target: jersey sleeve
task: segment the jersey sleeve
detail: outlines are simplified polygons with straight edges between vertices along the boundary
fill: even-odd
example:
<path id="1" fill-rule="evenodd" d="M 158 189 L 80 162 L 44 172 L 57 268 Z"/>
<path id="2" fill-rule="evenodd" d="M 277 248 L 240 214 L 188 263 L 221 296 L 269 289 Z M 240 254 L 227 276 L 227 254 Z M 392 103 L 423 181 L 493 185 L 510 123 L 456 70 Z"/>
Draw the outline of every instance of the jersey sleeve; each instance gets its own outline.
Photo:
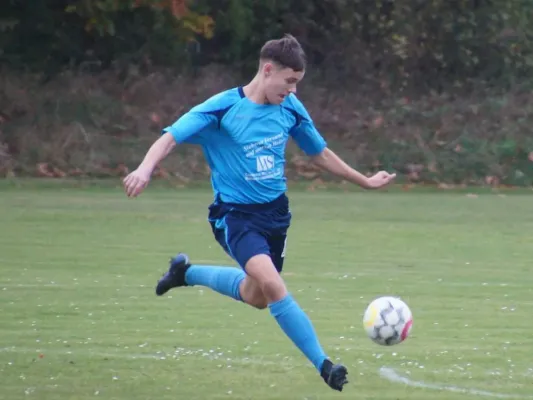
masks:
<path id="1" fill-rule="evenodd" d="M 175 122 L 162 130 L 162 134 L 170 132 L 177 144 L 183 143 L 202 144 L 202 135 L 208 128 L 217 129 L 221 119 L 224 114 L 235 102 L 236 97 L 234 91 L 227 91 L 218 94 L 208 99 L 204 102 L 194 107 L 188 112 L 183 115 Z"/>
<path id="2" fill-rule="evenodd" d="M 198 135 L 205 129 L 216 124 L 217 121 L 216 114 L 200 110 L 198 105 L 183 115 L 175 122 L 171 125 L 163 129 L 161 133 L 171 133 L 176 143 L 197 143 L 199 138 Z"/>
<path id="3" fill-rule="evenodd" d="M 293 95 L 291 95 L 291 111 L 296 119 L 295 125 L 289 132 L 292 137 L 303 152 L 310 156 L 318 155 L 326 148 L 327 144 L 325 140 L 317 130 L 309 114 L 303 104 Z"/>

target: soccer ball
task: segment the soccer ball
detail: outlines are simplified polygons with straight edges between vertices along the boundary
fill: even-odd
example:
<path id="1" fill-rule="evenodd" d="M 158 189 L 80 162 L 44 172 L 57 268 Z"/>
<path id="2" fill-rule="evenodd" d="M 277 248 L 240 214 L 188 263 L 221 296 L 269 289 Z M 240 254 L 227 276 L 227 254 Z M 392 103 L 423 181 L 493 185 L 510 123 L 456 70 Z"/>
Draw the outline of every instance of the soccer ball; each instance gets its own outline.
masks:
<path id="1" fill-rule="evenodd" d="M 409 336 L 413 321 L 411 311 L 405 302 L 396 297 L 387 296 L 380 297 L 372 301 L 368 306 L 364 314 L 363 322 L 365 330 L 370 339 L 381 345 L 388 346 L 394 345 L 402 342 Z"/>

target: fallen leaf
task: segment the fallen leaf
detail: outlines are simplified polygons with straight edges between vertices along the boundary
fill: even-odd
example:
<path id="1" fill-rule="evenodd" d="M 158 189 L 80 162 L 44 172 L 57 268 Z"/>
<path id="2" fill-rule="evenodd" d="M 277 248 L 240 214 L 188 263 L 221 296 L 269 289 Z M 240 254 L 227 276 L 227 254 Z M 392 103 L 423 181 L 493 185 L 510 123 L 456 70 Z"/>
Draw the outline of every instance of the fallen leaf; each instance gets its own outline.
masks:
<path id="1" fill-rule="evenodd" d="M 58 168 L 54 167 L 53 166 L 52 171 L 54 177 L 63 178 L 67 175 L 64 171 L 63 171 Z"/>
<path id="2" fill-rule="evenodd" d="M 384 122 L 384 120 L 383 116 L 379 115 L 381 116 L 379 116 L 373 120 L 373 126 L 374 128 L 378 128 L 382 126 Z"/>
<path id="3" fill-rule="evenodd" d="M 161 122 L 161 118 L 160 117 L 157 113 L 153 112 L 150 115 L 150 117 L 151 121 L 157 124 L 159 124 Z"/>
<path id="4" fill-rule="evenodd" d="M 49 171 L 49 167 L 47 163 L 40 163 L 36 165 L 37 175 L 43 177 L 47 177 L 51 178 L 55 176 L 54 175 L 53 173 Z"/>

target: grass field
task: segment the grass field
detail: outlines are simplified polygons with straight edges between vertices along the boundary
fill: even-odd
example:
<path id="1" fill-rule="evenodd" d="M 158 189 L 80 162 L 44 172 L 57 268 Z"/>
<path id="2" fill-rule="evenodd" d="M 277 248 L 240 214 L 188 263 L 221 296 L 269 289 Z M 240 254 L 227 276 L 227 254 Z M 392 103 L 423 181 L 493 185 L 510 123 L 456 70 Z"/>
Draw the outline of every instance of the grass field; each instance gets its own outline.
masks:
<path id="1" fill-rule="evenodd" d="M 0 193 L 0 399 L 26 399 L 269 399 L 452 400 L 482 398 L 533 398 L 533 295 L 532 290 L 533 218 L 530 194 L 502 195 L 486 193 L 468 197 L 465 193 L 335 192 L 291 192 L 293 217 L 284 275 L 292 293 L 309 314 L 329 355 L 340 358 L 349 368 L 350 383 L 342 393 L 332 392 L 284 335 L 267 311 L 258 311 L 198 287 L 177 289 L 160 299 L 154 295 L 154 284 L 167 267 L 168 256 L 185 249 L 195 262 L 232 264 L 210 235 L 205 213 L 212 194 L 202 190 L 175 190 L 152 187 L 139 199 L 128 200 L 117 187 L 75 188 L 2 185 Z M 367 303 L 379 294 L 401 295 L 411 307 L 415 321 L 411 337 L 406 342 L 388 349 L 374 344 L 364 335 L 361 317 Z"/>

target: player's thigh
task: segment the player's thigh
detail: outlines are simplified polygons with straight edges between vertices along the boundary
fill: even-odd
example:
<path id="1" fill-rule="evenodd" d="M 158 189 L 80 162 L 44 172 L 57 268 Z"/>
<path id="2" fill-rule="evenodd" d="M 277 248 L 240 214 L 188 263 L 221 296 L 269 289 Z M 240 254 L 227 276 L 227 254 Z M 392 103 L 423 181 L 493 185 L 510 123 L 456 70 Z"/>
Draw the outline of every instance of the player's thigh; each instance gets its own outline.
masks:
<path id="1" fill-rule="evenodd" d="M 246 265 L 251 258 L 258 255 L 266 255 L 270 256 L 270 244 L 266 236 L 254 224 L 252 219 L 239 213 L 234 213 L 228 212 L 224 217 L 216 220 L 210 220 L 213 232 L 217 241 L 224 249 L 242 268 L 246 270 Z"/>
<path id="2" fill-rule="evenodd" d="M 287 242 L 287 236 L 286 232 L 281 232 L 283 233 L 278 233 L 269 237 L 267 241 L 269 247 L 270 255 L 272 259 L 274 265 L 279 274 L 282 272 L 285 257 Z"/>
<path id="3" fill-rule="evenodd" d="M 267 238 L 263 233 L 254 223 L 253 217 L 243 213 L 228 213 L 224 219 L 223 225 L 225 246 L 229 253 L 245 271 L 248 261 L 253 257 L 259 255 L 266 255 L 270 256 L 270 247 Z"/>

